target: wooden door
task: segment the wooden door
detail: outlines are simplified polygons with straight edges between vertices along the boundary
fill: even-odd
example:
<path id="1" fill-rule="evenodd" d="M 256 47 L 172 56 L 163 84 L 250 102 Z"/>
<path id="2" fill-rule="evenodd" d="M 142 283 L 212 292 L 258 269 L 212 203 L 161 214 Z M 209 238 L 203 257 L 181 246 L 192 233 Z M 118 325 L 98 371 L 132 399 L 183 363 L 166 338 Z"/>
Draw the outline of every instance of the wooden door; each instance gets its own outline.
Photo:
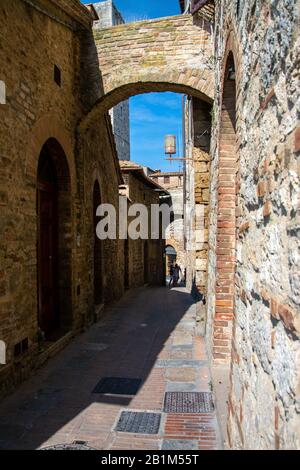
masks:
<path id="1" fill-rule="evenodd" d="M 39 223 L 38 246 L 38 281 L 39 303 L 39 326 L 46 335 L 46 337 L 59 327 L 58 297 L 57 278 L 57 239 L 58 235 L 57 212 L 57 191 L 55 187 L 48 183 L 38 183 L 38 215 Z"/>

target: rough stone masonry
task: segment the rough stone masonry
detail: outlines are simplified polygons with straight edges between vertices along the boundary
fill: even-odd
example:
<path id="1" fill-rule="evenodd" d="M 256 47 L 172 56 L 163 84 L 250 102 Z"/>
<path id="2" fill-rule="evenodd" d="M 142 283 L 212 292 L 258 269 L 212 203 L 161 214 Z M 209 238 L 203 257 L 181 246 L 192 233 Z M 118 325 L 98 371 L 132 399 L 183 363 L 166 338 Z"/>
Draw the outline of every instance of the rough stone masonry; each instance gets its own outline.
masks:
<path id="1" fill-rule="evenodd" d="M 300 449 L 300 439 L 300 218 L 299 111 L 300 107 L 299 76 L 299 2 L 295 0 L 263 1 L 228 1 L 216 1 L 216 33 L 215 44 L 216 66 L 216 83 L 211 154 L 212 161 L 210 205 L 209 266 L 208 329 L 212 358 L 226 361 L 231 356 L 231 390 L 229 400 L 228 442 L 230 447 L 252 449 Z"/>
<path id="2" fill-rule="evenodd" d="M 38 0 L 34 2 L 2 0 L 0 7 L 1 28 L 0 33 L 1 80 L 6 84 L 6 104 L 0 107 L 0 337 L 6 346 L 6 361 L 0 368 L 0 396 L 7 393 L 75 335 L 95 320 L 93 192 L 95 182 L 100 184 L 102 201 L 111 203 L 118 207 L 118 188 L 121 178 L 110 124 L 105 114 L 84 133 L 78 136 L 78 124 L 89 108 L 103 93 L 99 72 L 90 66 L 93 55 L 92 17 L 87 9 L 76 0 L 65 2 Z M 37 190 L 42 149 L 46 149 L 51 155 L 57 181 L 58 243 L 57 309 L 60 309 L 60 330 L 56 337 L 44 341 L 39 326 L 38 279 L 39 266 L 37 249 L 40 213 L 37 204 Z M 123 252 L 117 241 L 104 241 L 102 248 L 103 275 L 98 288 L 105 303 L 123 294 Z"/>

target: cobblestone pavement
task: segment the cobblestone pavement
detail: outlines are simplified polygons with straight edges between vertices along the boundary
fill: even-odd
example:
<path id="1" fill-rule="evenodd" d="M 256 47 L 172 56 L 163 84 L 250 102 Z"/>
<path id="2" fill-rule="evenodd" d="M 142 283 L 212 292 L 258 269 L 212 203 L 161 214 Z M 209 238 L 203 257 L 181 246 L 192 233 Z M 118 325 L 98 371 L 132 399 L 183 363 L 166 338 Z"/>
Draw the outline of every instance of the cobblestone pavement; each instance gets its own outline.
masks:
<path id="1" fill-rule="evenodd" d="M 115 305 L 105 309 L 102 319 L 74 341 L 12 395 L 2 402 L 0 408 L 0 449 L 37 449 L 50 446 L 75 443 L 98 449 L 126 450 L 133 449 L 156 450 L 160 449 L 171 450 L 221 449 L 221 440 L 215 411 L 211 404 L 210 379 L 204 340 L 194 335 L 196 309 L 190 295 L 182 288 L 173 289 L 161 288 L 138 288 L 130 291 Z M 99 382 L 104 378 L 141 379 L 123 382 L 124 390 L 118 389 L 116 381 Z M 118 393 L 133 393 L 139 385 L 137 394 L 125 396 Z M 168 392 L 186 392 L 182 394 L 165 394 Z M 114 394 L 108 394 L 112 385 Z M 205 395 L 193 392 L 208 392 Z M 117 427 L 127 432 L 116 431 Z M 96 393 L 100 386 L 102 393 Z M 137 412 L 132 415 L 124 412 Z M 204 405 L 204 410 L 198 408 Z"/>

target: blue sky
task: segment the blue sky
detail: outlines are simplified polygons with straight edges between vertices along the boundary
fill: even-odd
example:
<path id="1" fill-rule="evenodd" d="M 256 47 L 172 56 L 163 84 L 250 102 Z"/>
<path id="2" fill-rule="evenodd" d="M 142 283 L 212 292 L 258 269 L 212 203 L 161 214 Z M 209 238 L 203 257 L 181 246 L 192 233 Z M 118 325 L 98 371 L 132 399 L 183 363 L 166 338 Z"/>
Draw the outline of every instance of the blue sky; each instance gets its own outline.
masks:
<path id="1" fill-rule="evenodd" d="M 175 172 L 178 168 L 178 162 L 170 162 L 165 160 L 164 149 L 164 136 L 167 134 L 173 134 L 177 136 L 177 147 L 178 157 L 181 152 L 182 144 L 182 106 L 181 95 L 170 93 L 152 93 L 136 96 L 130 99 L 131 143 L 131 159 L 141 164 L 149 166 L 153 169 L 162 169 Z"/>
<path id="2" fill-rule="evenodd" d="M 180 14 L 179 4 L 179 0 L 114 0 L 114 3 L 121 13 L 124 18 L 126 22 L 142 19 L 147 19 L 166 16 Z M 91 0 L 86 0 L 81 3 L 98 3 L 89 1 Z"/>
<path id="3" fill-rule="evenodd" d="M 131 159 L 138 163 L 149 166 L 154 169 L 159 169 L 171 171 L 176 171 L 180 165 L 177 161 L 171 163 L 165 160 L 164 149 L 164 138 L 165 134 L 174 134 L 177 136 L 178 148 L 178 157 L 181 153 L 182 143 L 182 112 L 181 95 L 170 93 L 152 93 L 136 96 L 130 99 L 131 149 Z M 114 0 L 115 4 L 127 22 L 143 19 L 147 19 L 172 15 L 176 15 L 180 13 L 178 0 Z M 92 3 L 89 1 L 83 1 L 83 3 Z"/>

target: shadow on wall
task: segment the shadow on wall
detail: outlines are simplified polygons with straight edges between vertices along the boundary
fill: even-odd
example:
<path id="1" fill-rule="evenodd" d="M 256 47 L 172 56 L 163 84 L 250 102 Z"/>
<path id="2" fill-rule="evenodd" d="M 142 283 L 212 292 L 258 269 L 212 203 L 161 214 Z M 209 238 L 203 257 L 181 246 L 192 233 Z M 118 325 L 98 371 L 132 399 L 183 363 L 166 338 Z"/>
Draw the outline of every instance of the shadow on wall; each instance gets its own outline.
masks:
<path id="1" fill-rule="evenodd" d="M 192 283 L 191 294 L 195 301 L 197 302 L 202 301 L 203 305 L 207 304 L 206 303 L 206 299 L 204 295 L 200 292 L 199 291 L 196 284 L 196 278 L 194 275 Z"/>
<path id="2" fill-rule="evenodd" d="M 79 32 L 81 48 L 80 53 L 81 71 L 79 81 L 80 79 L 80 90 L 83 104 L 86 112 L 88 112 L 93 106 L 104 94 L 104 89 L 102 76 L 99 62 L 97 49 L 92 30 L 83 30 Z"/>
<path id="3" fill-rule="evenodd" d="M 59 437 L 65 442 L 70 438 L 65 427 L 72 428 L 76 418 L 82 419 L 82 413 L 96 403 L 108 403 L 108 408 L 97 409 L 98 413 L 114 413 L 113 406 L 126 406 L 139 397 L 93 393 L 100 380 L 106 377 L 117 377 L 141 379 L 141 387 L 151 372 L 158 357 L 175 328 L 194 303 L 190 294 L 175 289 L 171 290 L 164 287 L 155 287 L 151 288 L 139 288 L 128 291 L 118 304 L 106 308 L 101 321 L 67 347 L 60 355 L 51 360 L 45 368 L 41 369 L 37 375 L 25 383 L 12 395 L 3 401 L 0 408 L 0 449 L 36 449 L 60 431 L 64 435 Z M 101 438 L 101 432 L 97 431 L 97 443 Z M 90 443 L 96 439 L 89 436 Z"/>

